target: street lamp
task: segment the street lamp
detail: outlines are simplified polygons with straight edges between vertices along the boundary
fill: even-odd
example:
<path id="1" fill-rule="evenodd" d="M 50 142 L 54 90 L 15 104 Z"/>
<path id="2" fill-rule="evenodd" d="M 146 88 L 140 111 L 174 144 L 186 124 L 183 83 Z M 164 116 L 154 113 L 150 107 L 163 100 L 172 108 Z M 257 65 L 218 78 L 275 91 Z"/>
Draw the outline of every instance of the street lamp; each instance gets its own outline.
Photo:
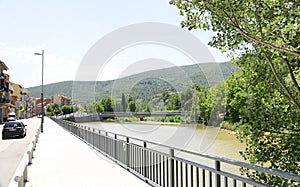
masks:
<path id="1" fill-rule="evenodd" d="M 42 57 L 42 82 L 41 97 L 41 109 L 42 113 L 41 124 L 41 132 L 43 132 L 44 115 L 44 96 L 43 98 L 44 93 L 43 82 L 44 66 L 44 50 L 42 50 L 42 53 L 34 53 L 34 55 L 41 55 Z"/>

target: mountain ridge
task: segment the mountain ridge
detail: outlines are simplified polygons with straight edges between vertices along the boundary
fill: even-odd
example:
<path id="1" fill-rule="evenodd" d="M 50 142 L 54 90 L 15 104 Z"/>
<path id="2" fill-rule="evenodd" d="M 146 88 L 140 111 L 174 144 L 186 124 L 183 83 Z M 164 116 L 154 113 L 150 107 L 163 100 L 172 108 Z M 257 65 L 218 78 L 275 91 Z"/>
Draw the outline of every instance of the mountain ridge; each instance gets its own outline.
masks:
<path id="1" fill-rule="evenodd" d="M 165 68 L 156 70 L 152 70 L 120 78 L 121 79 L 102 81 L 65 81 L 44 85 L 44 97 L 49 98 L 55 94 L 63 95 L 73 99 L 73 102 L 79 101 L 85 103 L 109 96 L 120 98 L 123 93 L 133 95 L 138 98 L 150 97 L 153 95 L 161 93 L 165 91 L 175 92 L 179 92 L 191 84 L 197 84 L 201 86 L 211 86 L 219 81 L 226 80 L 232 72 L 237 71 L 239 69 L 229 62 L 225 62 L 223 63 L 205 63 Z M 40 97 L 41 91 L 41 86 L 36 86 L 34 87 L 28 87 L 30 97 Z"/>

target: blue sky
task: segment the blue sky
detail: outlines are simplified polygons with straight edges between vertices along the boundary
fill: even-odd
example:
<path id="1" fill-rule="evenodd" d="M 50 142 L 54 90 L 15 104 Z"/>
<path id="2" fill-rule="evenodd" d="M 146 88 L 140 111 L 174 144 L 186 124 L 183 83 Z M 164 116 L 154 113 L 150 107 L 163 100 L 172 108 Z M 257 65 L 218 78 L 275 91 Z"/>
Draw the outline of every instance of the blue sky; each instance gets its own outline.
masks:
<path id="1" fill-rule="evenodd" d="M 168 0 L 139 0 L 117 1 L 90 0 L 82 1 L 65 1 L 53 0 L 49 1 L 35 0 L 0 0 L 0 10 L 1 14 L 0 21 L 1 25 L 0 34 L 0 60 L 4 61 L 9 68 L 8 72 L 11 76 L 11 81 L 18 83 L 25 87 L 37 86 L 41 84 L 41 57 L 32 55 L 36 52 L 40 52 L 43 48 L 45 51 L 45 67 L 44 84 L 68 80 L 73 80 L 83 57 L 91 47 L 100 39 L 107 34 L 119 28 L 132 24 L 146 22 L 155 22 L 166 23 L 178 26 L 184 18 L 180 16 L 176 7 L 169 5 Z M 109 68 L 109 72 L 100 76 L 99 80 L 117 79 L 118 67 L 126 68 L 125 64 L 136 60 L 132 54 L 136 53 L 134 48 L 118 56 L 114 61 L 113 65 Z M 150 46 L 138 49 L 140 55 L 149 58 L 151 57 L 151 51 L 157 56 L 159 56 L 158 51 L 165 54 L 167 53 L 168 49 L 162 50 L 154 48 Z M 192 33 L 197 36 L 206 45 L 213 34 L 209 32 L 196 31 Z M 216 50 L 209 48 L 217 61 L 222 62 L 228 60 L 225 56 Z M 162 53 L 161 58 L 165 58 L 163 54 Z"/>

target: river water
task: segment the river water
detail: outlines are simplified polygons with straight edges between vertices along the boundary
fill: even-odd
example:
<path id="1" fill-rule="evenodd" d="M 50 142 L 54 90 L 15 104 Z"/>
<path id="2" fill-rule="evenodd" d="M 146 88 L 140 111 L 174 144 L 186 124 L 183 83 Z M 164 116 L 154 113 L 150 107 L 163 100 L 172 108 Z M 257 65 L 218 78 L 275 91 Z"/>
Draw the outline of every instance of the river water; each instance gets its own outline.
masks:
<path id="1" fill-rule="evenodd" d="M 243 150 L 245 146 L 236 139 L 235 135 L 227 132 L 218 128 L 212 127 L 198 127 L 191 125 L 172 125 L 150 124 L 143 123 L 135 124 L 92 122 L 88 123 L 81 123 L 84 125 L 98 129 L 107 131 L 128 136 L 150 141 L 167 145 L 172 146 L 178 148 L 190 150 L 199 153 L 204 153 L 223 157 L 235 160 L 242 161 L 242 157 L 238 153 Z"/>
<path id="2" fill-rule="evenodd" d="M 203 154 L 208 154 L 221 157 L 224 157 L 232 160 L 243 161 L 243 160 L 239 153 L 241 151 L 245 149 L 245 145 L 239 142 L 233 134 L 215 127 L 198 127 L 191 125 L 164 125 L 153 123 L 152 124 L 142 123 L 135 124 L 119 123 L 89 122 L 91 123 L 80 123 L 83 125 L 97 129 L 108 131 L 114 133 L 149 141 L 162 144 Z M 183 158 L 213 168 L 215 167 L 215 162 L 216 161 L 197 156 L 188 154 L 178 151 L 174 156 Z M 221 163 L 221 170 L 238 175 L 240 175 L 240 168 L 231 164 Z M 161 151 L 162 151 L 158 146 L 149 144 L 146 147 Z M 232 180 L 230 180 L 228 184 L 232 184 Z M 167 153 L 168 149 L 164 151 Z M 237 185 L 241 187 L 241 184 Z"/>

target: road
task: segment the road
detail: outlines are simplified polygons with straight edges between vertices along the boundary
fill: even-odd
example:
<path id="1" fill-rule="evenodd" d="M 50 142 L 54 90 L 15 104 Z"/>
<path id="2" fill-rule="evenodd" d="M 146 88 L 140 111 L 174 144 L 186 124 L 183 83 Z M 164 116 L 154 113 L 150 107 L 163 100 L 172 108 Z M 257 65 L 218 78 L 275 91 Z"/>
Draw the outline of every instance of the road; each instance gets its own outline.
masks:
<path id="1" fill-rule="evenodd" d="M 2 140 L 2 133 L 0 133 L 0 187 L 7 187 L 14 174 L 22 158 L 31 142 L 32 139 L 36 133 L 38 128 L 39 128 L 41 119 L 39 118 L 33 118 L 31 119 L 26 119 L 22 120 L 25 125 L 27 125 L 27 136 L 24 138 L 15 138 Z M 3 125 L 0 125 L 0 131 L 2 132 Z"/>

